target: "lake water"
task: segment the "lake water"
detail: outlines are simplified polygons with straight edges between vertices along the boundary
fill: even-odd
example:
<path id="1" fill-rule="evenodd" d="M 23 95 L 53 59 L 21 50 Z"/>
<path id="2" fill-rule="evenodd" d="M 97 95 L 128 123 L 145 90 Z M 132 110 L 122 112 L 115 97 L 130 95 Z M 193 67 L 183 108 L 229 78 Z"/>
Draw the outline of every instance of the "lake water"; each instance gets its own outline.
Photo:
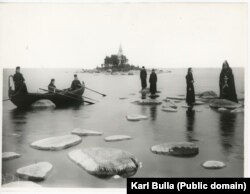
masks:
<path id="1" fill-rule="evenodd" d="M 195 106 L 195 114 L 188 114 L 186 109 L 181 107 L 185 102 L 176 103 L 179 111 L 175 113 L 168 113 L 161 110 L 161 106 L 142 106 L 130 103 L 141 98 L 139 91 L 140 87 L 139 75 L 115 75 L 78 73 L 78 77 L 89 87 L 106 94 L 106 98 L 86 90 L 85 96 L 99 100 L 96 104 L 64 109 L 19 111 L 10 101 L 3 102 L 3 152 L 12 151 L 22 154 L 20 158 L 2 162 L 3 178 L 4 183 L 16 180 L 15 171 L 19 168 L 40 161 L 47 161 L 53 164 L 53 169 L 45 181 L 38 183 L 45 187 L 126 187 L 126 179 L 103 179 L 90 175 L 70 160 L 67 155 L 73 149 L 96 146 L 118 148 L 132 153 L 142 162 L 142 166 L 133 177 L 242 177 L 244 171 L 243 167 L 244 159 L 244 113 L 231 114 L 218 112 L 209 108 L 208 104 Z M 30 92 L 41 92 L 37 88 L 46 88 L 51 78 L 55 78 L 57 88 L 66 88 L 70 86 L 75 70 L 71 69 L 24 69 L 22 72 L 26 80 L 27 87 Z M 30 145 L 33 141 L 53 136 L 69 134 L 75 128 L 82 128 L 104 132 L 103 136 L 83 137 L 82 143 L 70 148 L 56 152 L 48 151 L 41 151 L 31 148 Z M 185 94 L 186 86 L 185 79 L 186 69 L 171 69 L 172 73 L 164 73 L 158 74 L 158 89 L 161 91 L 159 101 L 169 96 Z M 199 154 L 191 158 L 185 158 L 157 155 L 150 151 L 151 146 L 161 143 L 174 141 L 186 141 L 195 142 L 199 147 Z M 193 69 L 196 93 L 212 89 L 218 93 L 218 84 L 220 69 Z M 233 69 L 238 97 L 244 97 L 244 69 Z M 207 160 L 220 160 L 226 163 L 228 167 L 218 170 L 208 170 L 201 167 L 201 163 Z M 132 140 L 117 142 L 104 142 L 104 136 L 122 134 L 132 136 Z M 4 69 L 3 80 L 3 99 L 8 98 L 7 78 L 15 70 Z M 148 115 L 150 119 L 137 122 L 130 122 L 124 117 L 128 114 L 139 114 Z M 128 99 L 121 100 L 121 96 Z"/>

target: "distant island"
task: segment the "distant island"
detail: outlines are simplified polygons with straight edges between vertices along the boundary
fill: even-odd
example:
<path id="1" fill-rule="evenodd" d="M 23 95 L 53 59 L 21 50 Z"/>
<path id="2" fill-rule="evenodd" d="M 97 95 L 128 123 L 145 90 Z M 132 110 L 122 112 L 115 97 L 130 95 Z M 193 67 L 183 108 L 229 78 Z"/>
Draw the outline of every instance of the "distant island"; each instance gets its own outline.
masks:
<path id="1" fill-rule="evenodd" d="M 128 59 L 127 58 L 123 53 L 123 51 L 121 45 L 120 46 L 118 52 L 118 54 L 113 54 L 110 56 L 106 56 L 102 65 L 101 63 L 101 67 L 97 67 L 96 70 L 99 71 L 117 72 L 127 72 L 133 70 L 138 70 L 140 69 L 139 66 L 135 66 L 131 64 L 128 63 Z"/>

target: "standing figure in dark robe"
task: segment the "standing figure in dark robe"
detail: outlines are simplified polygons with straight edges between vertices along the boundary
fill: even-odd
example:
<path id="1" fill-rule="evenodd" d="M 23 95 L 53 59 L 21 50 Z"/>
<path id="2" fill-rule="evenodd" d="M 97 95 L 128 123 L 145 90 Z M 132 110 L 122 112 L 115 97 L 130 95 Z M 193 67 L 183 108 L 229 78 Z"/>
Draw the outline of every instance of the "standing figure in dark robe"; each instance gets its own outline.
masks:
<path id="1" fill-rule="evenodd" d="M 25 80 L 23 76 L 20 71 L 20 67 L 18 67 L 20 66 L 16 67 L 16 72 L 13 77 L 13 79 L 15 87 L 15 93 L 18 94 L 26 94 L 28 93 L 27 88 L 25 82 Z"/>
<path id="2" fill-rule="evenodd" d="M 141 85 L 142 89 L 142 90 L 146 88 L 147 86 L 147 73 L 144 66 L 143 66 L 140 72 Z"/>
<path id="3" fill-rule="evenodd" d="M 51 81 L 49 85 L 48 84 L 48 89 L 49 93 L 55 93 L 56 92 L 55 79 L 51 79 Z"/>
<path id="4" fill-rule="evenodd" d="M 189 105 L 187 106 L 191 106 L 192 107 L 195 101 L 195 97 L 194 84 L 193 86 L 194 81 L 192 72 L 192 68 L 188 68 L 188 72 L 186 76 L 186 86 L 187 84 L 186 91 L 187 89 L 186 96 L 186 103 Z"/>
<path id="5" fill-rule="evenodd" d="M 234 76 L 232 70 L 229 66 L 228 62 L 226 61 L 224 61 L 222 69 L 220 75 L 219 81 L 220 93 L 220 97 L 221 99 L 225 99 L 239 103 L 238 102 L 235 86 Z"/>
<path id="6" fill-rule="evenodd" d="M 82 87 L 81 83 L 78 79 L 77 75 L 75 73 L 74 77 L 74 81 L 73 79 L 70 89 L 72 91 L 73 91 Z"/>
<path id="7" fill-rule="evenodd" d="M 152 69 L 152 72 L 151 72 L 149 80 L 150 84 L 150 91 L 151 95 L 155 95 L 157 91 L 157 76 L 154 69 Z"/>

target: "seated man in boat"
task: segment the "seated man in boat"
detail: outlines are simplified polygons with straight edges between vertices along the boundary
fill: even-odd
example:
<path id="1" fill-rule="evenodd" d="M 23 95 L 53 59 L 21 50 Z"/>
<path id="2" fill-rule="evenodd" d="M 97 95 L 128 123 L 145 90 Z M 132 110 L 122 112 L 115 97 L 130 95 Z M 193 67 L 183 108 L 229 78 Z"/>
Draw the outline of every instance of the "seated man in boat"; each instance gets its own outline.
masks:
<path id="1" fill-rule="evenodd" d="M 48 89 L 49 93 L 55 93 L 56 92 L 55 79 L 51 79 L 51 81 L 49 85 L 48 84 Z"/>
<path id="2" fill-rule="evenodd" d="M 28 93 L 27 88 L 25 82 L 25 80 L 23 76 L 20 72 L 20 67 L 18 67 L 20 66 L 16 67 L 16 72 L 13 77 L 13 79 L 15 87 L 15 93 L 18 94 L 24 94 Z"/>
<path id="3" fill-rule="evenodd" d="M 78 78 L 76 74 L 74 76 L 74 80 L 72 82 L 70 89 L 70 91 L 73 91 L 82 87 L 81 83 Z"/>

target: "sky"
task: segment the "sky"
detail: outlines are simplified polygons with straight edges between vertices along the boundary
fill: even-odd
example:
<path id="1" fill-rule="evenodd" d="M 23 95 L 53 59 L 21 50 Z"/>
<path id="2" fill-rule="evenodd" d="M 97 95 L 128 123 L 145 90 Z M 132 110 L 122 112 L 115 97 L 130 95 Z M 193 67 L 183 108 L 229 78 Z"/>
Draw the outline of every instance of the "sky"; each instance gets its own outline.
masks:
<path id="1" fill-rule="evenodd" d="M 186 4 L 162 3 L 127 3 L 105 4 L 33 4 L 29 3 L 23 4 L 6 4 L 0 3 L 0 66 L 11 68 L 16 66 L 29 67 L 34 67 L 93 68 L 102 64 L 106 55 L 117 54 L 121 43 L 124 54 L 129 59 L 129 63 L 138 66 L 161 68 L 189 67 L 221 67 L 224 60 L 228 60 L 231 67 L 245 67 L 247 63 L 247 4 L 242 3 L 220 4 L 190 3 Z"/>

